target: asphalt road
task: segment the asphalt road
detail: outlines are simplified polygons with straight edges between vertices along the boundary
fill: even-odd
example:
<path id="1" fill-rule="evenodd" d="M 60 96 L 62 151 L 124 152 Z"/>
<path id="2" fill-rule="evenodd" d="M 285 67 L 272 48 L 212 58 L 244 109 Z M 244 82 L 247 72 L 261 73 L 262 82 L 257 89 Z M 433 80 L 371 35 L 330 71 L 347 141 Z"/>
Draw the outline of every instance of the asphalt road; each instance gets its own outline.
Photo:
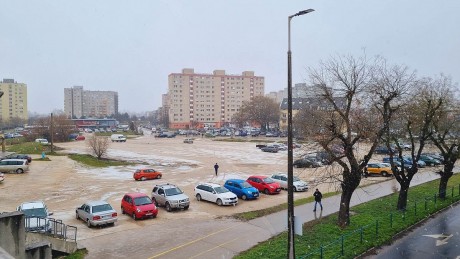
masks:
<path id="1" fill-rule="evenodd" d="M 378 258 L 382 259 L 391 258 L 415 258 L 419 259 L 430 258 L 460 258 L 460 204 L 457 205 L 437 215 L 412 231 L 402 238 L 396 241 L 393 245 L 385 247 L 378 251 L 377 250 L 377 255 L 373 255 L 367 258 Z"/>

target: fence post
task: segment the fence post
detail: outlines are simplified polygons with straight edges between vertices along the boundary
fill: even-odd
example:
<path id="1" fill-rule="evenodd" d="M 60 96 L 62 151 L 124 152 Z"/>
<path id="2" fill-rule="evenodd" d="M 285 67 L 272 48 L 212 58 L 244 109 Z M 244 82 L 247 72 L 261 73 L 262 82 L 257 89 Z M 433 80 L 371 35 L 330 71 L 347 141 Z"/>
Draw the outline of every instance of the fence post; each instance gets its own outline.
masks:
<path id="1" fill-rule="evenodd" d="M 437 194 L 434 194 L 434 204 L 436 208 L 437 197 Z"/>
<path id="2" fill-rule="evenodd" d="M 377 219 L 376 221 L 376 237 L 378 237 L 378 233 L 379 223 L 378 225 L 379 221 Z"/>
<path id="3" fill-rule="evenodd" d="M 405 221 L 405 213 L 406 211 L 404 209 L 403 214 L 403 221 Z"/>
<path id="4" fill-rule="evenodd" d="M 427 208 L 427 198 L 425 196 L 425 205 L 424 203 L 425 207 L 424 206 L 426 212 Z"/>
<path id="5" fill-rule="evenodd" d="M 414 213 L 415 211 L 415 216 L 417 216 L 417 203 L 415 200 L 414 204 L 415 202 Z"/>
<path id="6" fill-rule="evenodd" d="M 323 247 L 321 244 L 320 249 L 320 258 L 322 259 L 323 257 Z"/>
<path id="7" fill-rule="evenodd" d="M 392 229 L 393 225 L 393 215 L 394 214 L 390 213 L 390 226 Z"/>
<path id="8" fill-rule="evenodd" d="M 361 225 L 360 232 L 360 242 L 362 245 L 363 241 L 363 228 Z"/>
<path id="9" fill-rule="evenodd" d="M 344 256 L 344 235 L 342 235 L 341 238 L 341 255 Z"/>
<path id="10" fill-rule="evenodd" d="M 454 186 L 452 186 L 452 199 L 454 196 Z"/>

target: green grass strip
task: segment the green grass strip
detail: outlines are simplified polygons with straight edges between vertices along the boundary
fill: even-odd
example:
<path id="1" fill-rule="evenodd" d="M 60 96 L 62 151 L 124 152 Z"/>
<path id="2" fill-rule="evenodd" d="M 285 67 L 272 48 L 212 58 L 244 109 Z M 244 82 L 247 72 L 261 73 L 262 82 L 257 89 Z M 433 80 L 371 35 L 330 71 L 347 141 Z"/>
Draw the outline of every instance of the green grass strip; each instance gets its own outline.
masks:
<path id="1" fill-rule="evenodd" d="M 460 200 L 460 174 L 455 174 L 449 181 L 446 200 L 440 200 L 436 196 L 440 180 L 436 180 L 410 188 L 408 196 L 407 210 L 403 212 L 396 210 L 398 193 L 393 194 L 352 207 L 350 211 L 351 221 L 350 226 L 341 230 L 337 225 L 337 213 L 314 221 L 308 222 L 303 225 L 303 236 L 295 236 L 295 244 L 296 258 L 353 258 L 373 247 L 391 243 L 396 234 L 412 226 L 436 212 Z M 284 232 L 242 253 L 234 258 L 286 258 L 287 250 L 287 232 Z"/>
<path id="2" fill-rule="evenodd" d="M 90 155 L 84 154 L 70 154 L 67 156 L 73 160 L 86 165 L 94 167 L 100 167 L 119 166 L 128 165 L 132 165 L 134 164 L 129 162 L 123 161 L 106 159 L 102 158 L 103 159 L 98 159 L 95 157 Z"/>

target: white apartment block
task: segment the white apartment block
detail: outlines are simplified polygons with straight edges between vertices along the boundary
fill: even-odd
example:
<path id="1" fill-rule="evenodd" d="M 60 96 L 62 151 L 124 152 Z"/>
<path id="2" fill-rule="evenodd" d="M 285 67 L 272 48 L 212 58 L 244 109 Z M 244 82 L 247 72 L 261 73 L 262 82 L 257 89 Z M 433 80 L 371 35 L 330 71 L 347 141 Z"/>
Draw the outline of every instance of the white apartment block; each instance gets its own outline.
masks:
<path id="1" fill-rule="evenodd" d="M 3 79 L 3 81 L 0 81 L 0 89 L 3 93 L 3 95 L 0 99 L 0 122 L 6 122 L 12 119 L 20 119 L 26 121 L 28 120 L 27 91 L 27 85 L 23 83 L 18 83 L 12 79 Z"/>
<path id="2" fill-rule="evenodd" d="M 80 118 L 84 117 L 89 118 L 99 118 L 106 117 L 118 114 L 118 93 L 114 91 L 93 91 L 83 90 L 83 86 L 76 86 L 64 89 L 64 111 L 66 115 L 70 118 Z"/>
<path id="3" fill-rule="evenodd" d="M 197 128 L 208 126 L 219 128 L 232 122 L 232 116 L 239 111 L 243 101 L 250 101 L 254 96 L 264 96 L 264 77 L 259 76 L 255 76 L 253 71 L 245 71 L 240 75 L 233 75 L 225 74 L 225 70 L 216 70 L 211 74 L 203 74 L 195 73 L 193 68 L 182 69 L 182 73 L 173 73 L 168 76 L 169 120 L 169 127 L 174 129 Z"/>

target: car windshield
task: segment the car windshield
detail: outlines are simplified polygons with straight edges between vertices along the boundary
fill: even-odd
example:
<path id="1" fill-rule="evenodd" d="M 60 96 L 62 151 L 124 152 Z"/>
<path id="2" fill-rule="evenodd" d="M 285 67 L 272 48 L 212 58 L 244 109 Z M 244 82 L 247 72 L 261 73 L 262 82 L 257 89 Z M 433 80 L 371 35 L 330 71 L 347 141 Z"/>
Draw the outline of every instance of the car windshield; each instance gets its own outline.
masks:
<path id="1" fill-rule="evenodd" d="M 101 205 L 97 205 L 92 207 L 92 212 L 95 213 L 101 212 L 104 211 L 113 210 L 110 204 L 103 204 Z"/>
<path id="2" fill-rule="evenodd" d="M 275 182 L 270 178 L 266 177 L 268 178 L 263 179 L 263 183 L 264 182 L 268 184 L 273 183 Z"/>
<path id="3" fill-rule="evenodd" d="M 165 192 L 166 196 L 171 196 L 178 195 L 183 193 L 180 189 L 176 187 L 177 188 L 173 188 L 165 189 Z"/>
<path id="4" fill-rule="evenodd" d="M 241 184 L 243 188 L 250 188 L 253 186 L 251 185 L 247 182 L 242 182 Z"/>
<path id="5" fill-rule="evenodd" d="M 26 217 L 36 217 L 43 218 L 47 217 L 47 214 L 45 209 L 43 208 L 32 208 L 34 209 L 29 209 L 23 210 L 23 214 L 24 213 Z"/>
<path id="6" fill-rule="evenodd" d="M 224 187 L 219 186 L 219 187 L 214 188 L 217 194 L 218 193 L 225 193 L 230 191 Z"/>
<path id="7" fill-rule="evenodd" d="M 300 181 L 300 179 L 298 177 L 294 176 L 293 177 L 293 181 L 295 182 L 296 181 Z"/>
<path id="8" fill-rule="evenodd" d="M 138 206 L 150 204 L 152 203 L 151 199 L 147 196 L 142 196 L 144 197 L 138 197 L 134 199 L 134 202 L 136 206 Z"/>

